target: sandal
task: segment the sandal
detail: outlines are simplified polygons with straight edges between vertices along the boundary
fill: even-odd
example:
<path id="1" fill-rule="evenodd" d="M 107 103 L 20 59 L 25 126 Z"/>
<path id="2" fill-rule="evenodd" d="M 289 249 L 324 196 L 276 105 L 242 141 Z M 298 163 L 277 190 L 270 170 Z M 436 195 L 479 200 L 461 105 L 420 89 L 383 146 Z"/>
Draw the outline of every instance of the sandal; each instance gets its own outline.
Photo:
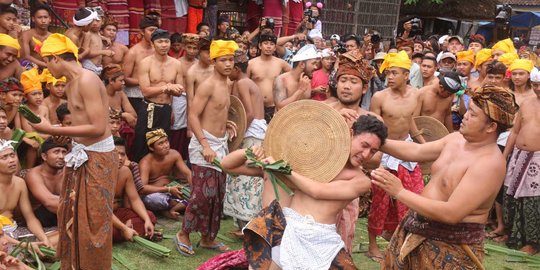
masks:
<path id="1" fill-rule="evenodd" d="M 191 257 L 195 255 L 195 254 L 191 245 L 189 246 L 181 242 L 180 241 L 176 235 L 174 241 L 176 245 L 176 249 L 180 252 L 180 254 L 187 257 Z"/>
<path id="2" fill-rule="evenodd" d="M 219 243 L 213 246 L 204 246 L 200 245 L 200 241 L 197 245 L 197 247 L 198 247 L 211 250 L 216 251 L 220 253 L 224 253 L 230 251 L 232 250 L 224 244 L 223 243 Z"/>

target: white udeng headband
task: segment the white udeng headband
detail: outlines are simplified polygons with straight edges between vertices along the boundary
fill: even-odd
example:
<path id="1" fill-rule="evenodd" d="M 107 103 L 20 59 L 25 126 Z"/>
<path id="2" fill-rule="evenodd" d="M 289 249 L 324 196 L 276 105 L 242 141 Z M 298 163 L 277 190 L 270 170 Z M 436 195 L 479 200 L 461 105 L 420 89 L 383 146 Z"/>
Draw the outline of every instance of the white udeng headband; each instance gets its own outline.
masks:
<path id="1" fill-rule="evenodd" d="M 530 75 L 530 78 L 532 82 L 540 82 L 540 71 L 538 69 L 534 68 L 533 69 Z"/>
<path id="2" fill-rule="evenodd" d="M 16 143 L 16 141 L 10 140 L 6 140 L 0 139 L 0 152 L 9 149 L 14 149 L 12 145 L 12 143 Z"/>
<path id="3" fill-rule="evenodd" d="M 97 12 L 92 10 L 87 9 L 92 12 L 91 13 L 89 16 L 80 20 L 76 20 L 74 16 L 73 18 L 73 22 L 76 26 L 83 27 L 89 25 L 94 19 L 99 20 L 99 16 Z"/>

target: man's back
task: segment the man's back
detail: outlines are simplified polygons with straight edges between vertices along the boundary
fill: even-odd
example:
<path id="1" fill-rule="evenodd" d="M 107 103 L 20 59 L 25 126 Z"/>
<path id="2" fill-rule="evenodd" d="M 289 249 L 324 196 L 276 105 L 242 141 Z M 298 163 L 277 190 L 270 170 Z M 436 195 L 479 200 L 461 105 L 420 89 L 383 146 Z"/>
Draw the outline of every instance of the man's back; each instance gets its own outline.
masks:
<path id="1" fill-rule="evenodd" d="M 433 85 L 431 86 L 427 86 L 420 89 L 418 95 L 418 106 L 420 107 L 420 111 L 419 115 L 424 116 L 429 116 L 434 118 L 440 121 L 443 125 L 447 123 L 452 118 L 447 119 L 451 114 L 451 110 L 452 102 L 454 95 L 449 95 L 451 96 L 445 98 L 438 95 L 435 89 L 439 89 L 439 85 Z M 450 123 L 449 123 L 451 128 L 451 121 Z"/>

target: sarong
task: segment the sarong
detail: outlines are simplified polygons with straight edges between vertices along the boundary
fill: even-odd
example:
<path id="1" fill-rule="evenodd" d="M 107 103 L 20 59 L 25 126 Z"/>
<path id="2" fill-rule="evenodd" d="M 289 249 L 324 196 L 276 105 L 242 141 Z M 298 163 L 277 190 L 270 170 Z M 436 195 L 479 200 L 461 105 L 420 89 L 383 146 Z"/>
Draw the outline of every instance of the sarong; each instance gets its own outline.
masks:
<path id="1" fill-rule="evenodd" d="M 536 246 L 540 245 L 540 196 L 515 198 L 514 196 L 507 194 L 507 187 L 504 187 L 503 212 L 504 224 L 509 237 L 506 243 L 509 247 L 516 248 L 520 248 L 526 245 L 531 245 Z"/>
<path id="2" fill-rule="evenodd" d="M 170 133 L 171 117 L 172 110 L 170 104 L 162 104 L 154 103 L 149 101 L 143 100 L 143 104 L 137 112 L 137 121 L 135 131 L 135 136 L 133 150 L 134 155 L 133 160 L 137 162 L 141 160 L 149 151 L 146 141 L 145 133 L 149 131 L 161 128 L 168 134 Z"/>
<path id="3" fill-rule="evenodd" d="M 273 107 L 265 107 L 264 110 L 264 117 L 267 123 L 269 124 L 274 115 L 275 111 L 275 106 L 271 106 Z"/>
<path id="4" fill-rule="evenodd" d="M 185 211 L 182 226 L 182 231 L 189 234 L 193 231 L 200 232 L 203 236 L 207 236 L 211 242 L 215 239 L 220 228 L 221 215 L 223 208 L 223 203 L 226 181 L 225 183 L 226 174 L 211 168 L 192 164 L 192 187 L 191 196 L 187 207 Z"/>
<path id="5" fill-rule="evenodd" d="M 374 185 L 372 187 L 372 202 L 368 217 L 368 232 L 375 235 L 381 235 L 384 230 L 391 232 L 395 230 L 399 223 L 408 211 L 408 207 L 404 204 L 391 198 L 384 190 Z M 397 171 L 389 170 L 392 174 L 397 176 L 401 181 L 404 188 L 415 193 L 419 194 L 423 191 L 424 185 L 421 171 L 418 165 L 415 166 L 413 171 L 407 170 L 404 166 L 400 164 Z"/>
<path id="6" fill-rule="evenodd" d="M 527 151 L 514 147 L 513 153 L 508 165 L 507 173 L 504 184 L 508 188 L 506 194 L 512 196 L 517 199 L 523 197 L 536 197 L 540 196 L 540 151 L 532 152 Z"/>
<path id="7" fill-rule="evenodd" d="M 197 25 L 202 22 L 204 13 L 204 10 L 201 8 L 197 8 L 190 6 L 189 5 L 188 12 L 188 18 L 187 33 L 192 33 L 197 34 Z"/>
<path id="8" fill-rule="evenodd" d="M 287 30 L 288 28 L 286 36 L 287 35 L 294 35 L 303 18 L 303 14 L 304 6 L 302 0 L 289 0 L 288 4 L 289 6 L 289 20 Z"/>
<path id="9" fill-rule="evenodd" d="M 61 269 L 94 269 L 98 270 L 111 269 L 112 261 L 112 210 L 114 194 L 114 186 L 117 180 L 118 172 L 118 156 L 114 148 L 111 136 L 103 141 L 90 146 L 75 144 L 72 150 L 66 157 L 66 178 L 63 184 L 58 213 L 59 232 L 60 236 L 57 253 L 62 263 Z"/>
<path id="10" fill-rule="evenodd" d="M 260 177 L 240 175 L 238 176 L 231 176 L 227 178 L 227 184 L 224 205 L 224 214 L 238 219 L 242 221 L 249 221 L 259 213 L 262 208 L 262 194 L 264 179 Z M 240 148 L 243 149 L 255 146 L 262 146 L 263 140 L 250 137 L 244 139 Z"/>
<path id="11" fill-rule="evenodd" d="M 56 227 L 58 224 L 57 217 L 56 213 L 50 212 L 47 208 L 42 205 L 40 206 L 34 210 L 34 213 L 36 217 L 40 222 L 43 228 L 44 227 Z"/>
<path id="12" fill-rule="evenodd" d="M 247 15 L 247 19 L 246 21 L 248 29 L 247 30 L 251 32 L 258 28 L 260 25 L 260 20 L 262 16 L 262 7 L 258 2 L 257 0 L 248 0 L 247 3 L 247 9 L 246 7 L 247 12 L 246 17 Z"/>
<path id="13" fill-rule="evenodd" d="M 261 210 L 257 216 L 249 222 L 243 230 L 244 236 L 244 249 L 250 266 L 254 269 L 268 269 L 272 262 L 272 248 L 280 246 L 287 223 L 281 207 L 278 202 L 274 200 L 269 206 Z M 357 269 L 350 255 L 342 248 L 331 263 L 330 269 Z"/>
<path id="14" fill-rule="evenodd" d="M 169 140 L 171 149 L 174 149 L 178 151 L 181 155 L 183 159 L 184 160 L 188 160 L 189 162 L 189 155 L 188 148 L 190 141 L 191 137 L 190 139 L 187 135 L 187 128 L 183 128 L 179 130 L 171 130 L 171 135 Z"/>
<path id="15" fill-rule="evenodd" d="M 461 223 L 454 225 L 445 224 L 427 221 L 419 222 L 413 218 L 414 214 L 410 212 L 405 219 L 402 221 L 389 243 L 381 269 L 398 270 L 422 270 L 445 269 L 478 269 L 472 258 L 464 251 L 464 246 L 468 246 L 481 263 L 484 257 L 483 241 L 484 229 L 484 224 L 468 223 Z M 425 225 L 428 228 L 420 228 Z M 435 240 L 432 236 L 438 237 Z M 415 231 L 411 233 L 411 229 Z"/>
<path id="16" fill-rule="evenodd" d="M 104 67 L 98 66 L 89 59 L 83 59 L 81 62 L 82 67 L 93 72 L 97 75 L 100 76 L 103 69 L 103 68 Z"/>
<path id="17" fill-rule="evenodd" d="M 156 212 L 168 210 L 174 206 L 170 202 L 174 201 L 177 203 L 182 203 L 187 206 L 187 201 L 172 195 L 173 194 L 156 192 L 157 193 L 152 193 L 145 196 L 142 200 L 146 208 L 152 211 L 156 211 Z"/>
<path id="18" fill-rule="evenodd" d="M 277 37 L 281 36 L 281 32 L 283 24 L 283 15 L 282 0 L 264 0 L 263 17 L 269 17 L 274 19 L 274 32 Z"/>
<path id="19" fill-rule="evenodd" d="M 338 216 L 337 222 L 336 224 L 337 230 L 345 244 L 345 249 L 348 253 L 352 253 L 352 247 L 355 234 L 356 225 L 356 221 L 358 220 L 360 205 L 359 207 L 360 199 L 361 198 L 357 198 L 350 202 L 342 211 Z"/>
<path id="20" fill-rule="evenodd" d="M 216 256 L 210 259 L 198 267 L 197 270 L 219 270 L 242 269 L 248 269 L 249 265 L 244 251 L 245 250 L 241 249 L 240 250 L 236 250 L 223 253 Z"/>
<path id="21" fill-rule="evenodd" d="M 211 168 L 219 172 L 222 172 L 221 168 L 207 162 L 204 158 L 202 154 L 203 148 L 195 136 L 193 136 L 188 147 L 189 152 L 189 156 L 191 164 L 199 165 L 199 166 Z M 203 133 L 211 149 L 216 153 L 216 158 L 221 161 L 228 153 L 228 135 L 226 132 L 224 137 L 220 138 L 217 137 L 203 129 Z"/>
<path id="22" fill-rule="evenodd" d="M 132 228 L 141 236 L 145 236 L 145 230 L 144 225 L 145 221 L 131 208 L 118 208 L 114 210 L 114 214 L 124 225 L 129 220 L 131 220 Z M 113 241 L 116 242 L 124 241 L 121 231 L 117 228 L 113 228 Z M 155 216 L 152 212 L 147 210 L 147 213 L 151 221 L 155 225 L 157 221 Z"/>

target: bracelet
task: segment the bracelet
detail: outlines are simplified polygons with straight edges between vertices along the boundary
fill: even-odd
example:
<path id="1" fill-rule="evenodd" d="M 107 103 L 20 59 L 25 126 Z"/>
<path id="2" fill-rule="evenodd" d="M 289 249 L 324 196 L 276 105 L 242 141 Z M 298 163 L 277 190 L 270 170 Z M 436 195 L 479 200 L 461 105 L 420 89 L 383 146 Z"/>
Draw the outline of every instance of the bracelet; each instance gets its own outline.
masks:
<path id="1" fill-rule="evenodd" d="M 171 187 L 170 186 L 166 187 L 168 188 L 168 193 L 172 192 L 171 191 Z"/>

